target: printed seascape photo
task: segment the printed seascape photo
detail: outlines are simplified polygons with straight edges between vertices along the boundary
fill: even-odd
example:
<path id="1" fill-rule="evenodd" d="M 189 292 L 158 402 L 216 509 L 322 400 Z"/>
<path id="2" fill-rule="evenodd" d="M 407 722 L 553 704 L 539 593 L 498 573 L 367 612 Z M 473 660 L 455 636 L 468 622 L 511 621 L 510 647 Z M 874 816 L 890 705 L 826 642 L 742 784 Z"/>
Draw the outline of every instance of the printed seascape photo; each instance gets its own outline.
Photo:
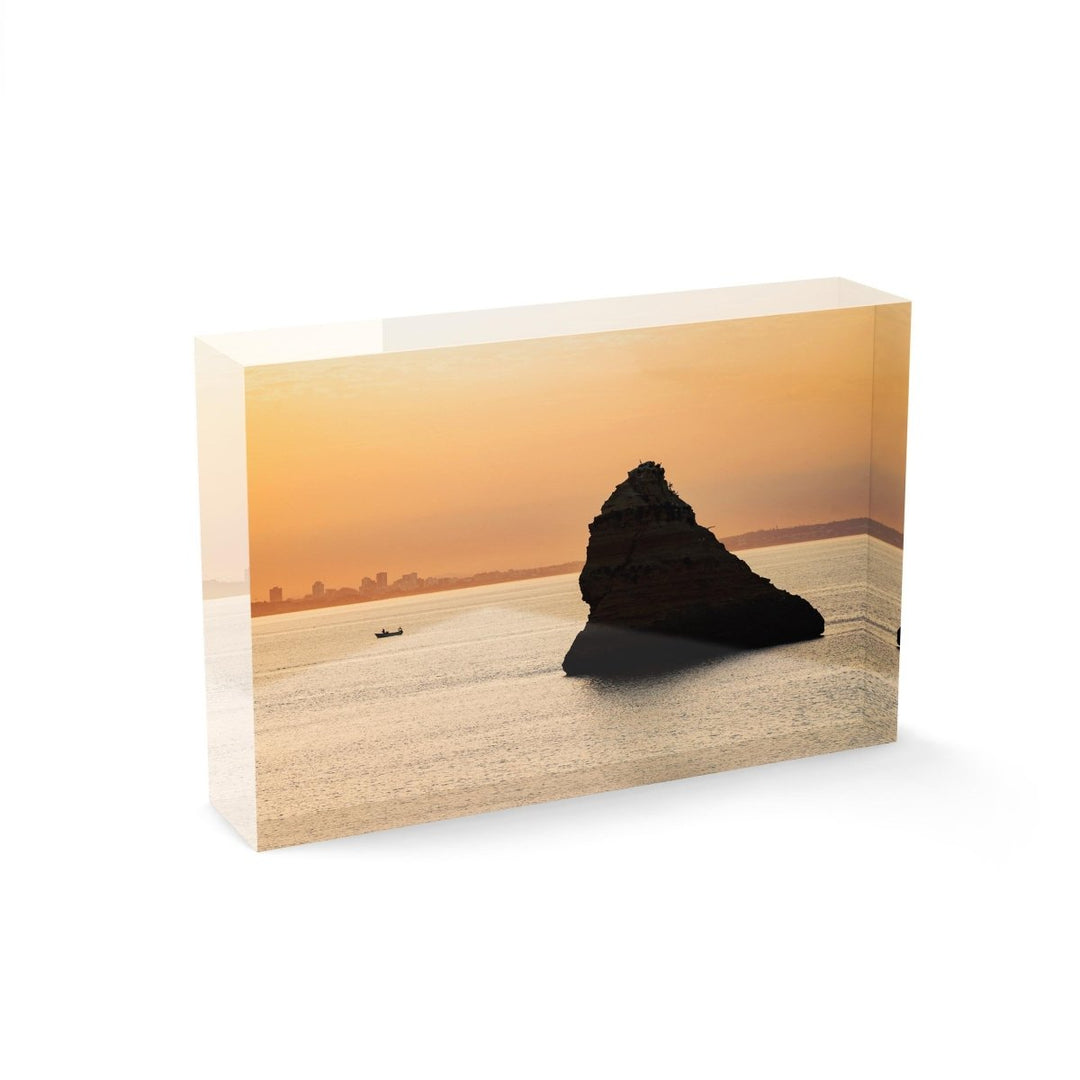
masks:
<path id="1" fill-rule="evenodd" d="M 909 304 L 893 304 L 251 367 L 244 372 L 250 619 L 257 847 L 269 848 L 887 742 L 896 737 Z M 210 594 L 207 619 L 236 617 L 238 598 Z"/>

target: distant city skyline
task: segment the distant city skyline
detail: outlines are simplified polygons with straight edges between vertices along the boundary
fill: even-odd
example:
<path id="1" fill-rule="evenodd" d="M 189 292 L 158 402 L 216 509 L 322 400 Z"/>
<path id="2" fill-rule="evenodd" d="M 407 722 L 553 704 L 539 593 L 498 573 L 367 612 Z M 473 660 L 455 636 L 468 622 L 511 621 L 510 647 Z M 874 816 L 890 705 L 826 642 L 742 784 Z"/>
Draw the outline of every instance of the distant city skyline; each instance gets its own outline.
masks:
<path id="1" fill-rule="evenodd" d="M 362 577 L 359 584 L 343 583 L 336 586 L 328 586 L 320 579 L 314 581 L 308 591 L 301 595 L 285 595 L 282 586 L 271 586 L 267 599 L 269 603 L 328 598 L 346 593 L 355 595 L 376 594 L 386 592 L 404 593 L 438 584 L 449 584 L 469 581 L 480 578 L 520 574 L 531 574 L 535 571 L 580 564 L 581 560 L 567 560 L 563 563 L 544 567 L 527 567 L 477 571 L 467 575 L 431 575 L 423 578 L 417 571 L 406 572 L 390 582 L 387 572 L 379 572 L 374 579 L 368 576 Z M 253 602 L 261 602 L 264 598 L 252 595 Z"/>
<path id="2" fill-rule="evenodd" d="M 493 571 L 482 571 L 466 576 L 421 577 L 417 572 L 409 572 L 390 582 L 386 582 L 387 572 L 381 572 L 373 579 L 365 575 L 358 588 L 347 584 L 328 588 L 322 580 L 313 581 L 311 590 L 302 596 L 283 596 L 281 586 L 271 587 L 268 601 L 256 596 L 250 597 L 254 614 L 274 613 L 281 610 L 383 599 L 423 592 L 437 591 L 510 581 L 536 578 L 579 571 L 582 565 L 581 560 L 528 568 L 515 568 Z"/>

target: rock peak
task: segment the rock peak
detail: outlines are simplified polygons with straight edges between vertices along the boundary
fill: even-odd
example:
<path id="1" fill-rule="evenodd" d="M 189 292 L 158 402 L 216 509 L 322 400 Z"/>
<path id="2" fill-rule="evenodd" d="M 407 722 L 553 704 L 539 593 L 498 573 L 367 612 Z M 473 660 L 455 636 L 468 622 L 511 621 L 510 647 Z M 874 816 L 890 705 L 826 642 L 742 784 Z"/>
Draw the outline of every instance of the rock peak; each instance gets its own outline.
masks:
<path id="1" fill-rule="evenodd" d="M 688 514 L 693 521 L 693 509 L 681 499 L 667 480 L 663 466 L 657 462 L 645 461 L 629 471 L 626 480 L 619 484 L 601 507 L 601 515 L 638 508 L 668 506 Z"/>

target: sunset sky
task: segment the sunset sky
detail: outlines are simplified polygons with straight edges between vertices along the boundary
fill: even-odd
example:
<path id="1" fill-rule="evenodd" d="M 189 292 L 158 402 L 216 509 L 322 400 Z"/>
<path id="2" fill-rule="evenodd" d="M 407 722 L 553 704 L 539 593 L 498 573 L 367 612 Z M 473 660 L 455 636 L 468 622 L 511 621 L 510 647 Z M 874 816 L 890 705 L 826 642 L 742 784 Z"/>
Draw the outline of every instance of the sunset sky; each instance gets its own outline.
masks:
<path id="1" fill-rule="evenodd" d="M 906 304 L 900 318 L 882 322 L 872 307 L 250 368 L 246 374 L 248 474 L 252 598 L 265 600 L 270 586 L 281 585 L 287 596 L 303 596 L 317 578 L 331 587 L 353 585 L 383 569 L 393 578 L 414 570 L 422 577 L 544 565 L 584 559 L 590 521 L 613 488 L 642 460 L 662 461 L 673 485 L 717 535 L 868 515 L 872 408 L 875 419 L 875 518 L 902 529 L 903 415 L 897 379 L 872 394 L 875 330 L 879 356 L 889 354 L 892 336 L 906 334 Z"/>

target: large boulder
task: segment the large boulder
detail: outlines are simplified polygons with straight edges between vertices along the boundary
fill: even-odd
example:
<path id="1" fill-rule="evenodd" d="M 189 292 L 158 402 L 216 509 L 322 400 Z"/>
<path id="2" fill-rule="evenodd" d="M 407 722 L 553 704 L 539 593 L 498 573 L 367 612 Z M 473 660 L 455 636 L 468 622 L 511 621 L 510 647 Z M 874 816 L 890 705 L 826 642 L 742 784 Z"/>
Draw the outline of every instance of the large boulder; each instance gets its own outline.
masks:
<path id="1" fill-rule="evenodd" d="M 661 464 L 646 462 L 636 466 L 614 490 L 590 525 L 586 562 L 579 579 L 582 597 L 590 605 L 589 621 L 573 642 L 562 664 L 567 675 L 627 675 L 665 669 L 695 662 L 722 649 L 759 648 L 815 638 L 824 633 L 824 619 L 808 601 L 774 586 L 731 552 L 707 529 L 697 523 L 693 509 L 670 487 Z"/>

